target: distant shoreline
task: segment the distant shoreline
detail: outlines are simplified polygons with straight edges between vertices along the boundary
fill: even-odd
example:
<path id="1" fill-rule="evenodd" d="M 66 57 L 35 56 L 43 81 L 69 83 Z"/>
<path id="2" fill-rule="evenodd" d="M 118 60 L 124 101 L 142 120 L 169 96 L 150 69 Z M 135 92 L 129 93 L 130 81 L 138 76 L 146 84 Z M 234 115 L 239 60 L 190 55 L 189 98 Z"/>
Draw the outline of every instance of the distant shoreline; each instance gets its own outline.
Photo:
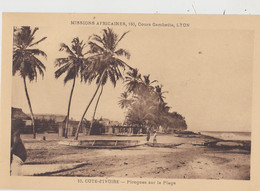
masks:
<path id="1" fill-rule="evenodd" d="M 221 131 L 200 131 L 202 132 L 198 132 L 202 135 L 204 135 L 220 139 L 224 140 L 241 141 L 251 141 L 251 132 L 233 132 L 223 131 L 225 132 Z"/>

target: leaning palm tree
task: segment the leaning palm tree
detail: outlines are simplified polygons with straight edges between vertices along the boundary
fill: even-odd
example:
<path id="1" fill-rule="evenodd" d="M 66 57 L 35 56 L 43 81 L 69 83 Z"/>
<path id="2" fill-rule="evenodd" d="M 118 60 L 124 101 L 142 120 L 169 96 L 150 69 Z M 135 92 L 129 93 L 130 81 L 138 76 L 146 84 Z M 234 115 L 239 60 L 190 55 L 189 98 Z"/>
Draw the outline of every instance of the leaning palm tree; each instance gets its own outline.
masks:
<path id="1" fill-rule="evenodd" d="M 35 35 L 35 34 L 39 28 L 34 28 L 33 30 L 28 26 L 23 26 L 25 27 L 18 28 L 14 28 L 13 51 L 13 68 L 12 72 L 14 76 L 17 73 L 17 71 L 22 78 L 24 83 L 25 92 L 30 111 L 32 123 L 33 138 L 35 139 L 36 137 L 36 132 L 35 125 L 34 116 L 26 82 L 26 78 L 28 78 L 30 82 L 37 79 L 38 72 L 43 78 L 45 68 L 44 64 L 38 59 L 38 56 L 42 56 L 46 58 L 47 56 L 45 52 L 41 50 L 32 48 L 34 46 L 38 44 L 47 38 L 48 37 L 44 37 L 39 40 L 35 42 L 34 43 Z"/>
<path id="2" fill-rule="evenodd" d="M 90 128 L 88 132 L 88 135 L 90 135 L 93 125 L 95 118 L 96 111 L 100 100 L 101 96 L 103 92 L 103 85 L 101 85 L 101 90 L 98 97 L 95 107 L 94 111 L 90 125 Z"/>
<path id="3" fill-rule="evenodd" d="M 85 110 L 82 116 L 81 120 L 78 125 L 75 137 L 77 141 L 80 127 L 85 116 L 101 85 L 104 86 L 109 78 L 115 88 L 117 80 L 123 78 L 122 74 L 121 69 L 125 69 L 125 67 L 132 69 L 131 67 L 118 57 L 125 56 L 128 60 L 130 57 L 130 53 L 126 50 L 121 48 L 117 49 L 119 43 L 124 37 L 128 32 L 123 33 L 120 37 L 111 29 L 109 28 L 103 30 L 102 36 L 97 35 L 95 34 L 90 37 L 90 41 L 89 43 L 91 56 L 89 56 L 87 60 L 88 64 L 83 72 L 84 79 L 89 82 L 96 78 L 97 88 L 93 96 Z M 96 112 L 96 107 L 94 112 Z M 92 130 L 90 129 L 89 133 Z"/>
<path id="4" fill-rule="evenodd" d="M 84 63 L 85 59 L 84 57 L 87 52 L 85 53 L 83 52 L 86 45 L 83 41 L 80 41 L 78 37 L 77 37 L 72 40 L 71 44 L 71 48 L 67 45 L 63 43 L 61 43 L 60 47 L 60 51 L 65 51 L 68 55 L 67 57 L 63 58 L 57 58 L 56 60 L 56 64 L 55 66 L 60 68 L 55 72 L 55 77 L 58 78 L 63 74 L 65 74 L 64 83 L 65 85 L 68 81 L 73 80 L 72 86 L 70 94 L 67 112 L 65 130 L 65 138 L 68 138 L 68 130 L 70 111 L 71 103 L 73 92 L 74 91 L 76 78 L 79 76 L 81 71 L 83 70 L 85 62 Z"/>

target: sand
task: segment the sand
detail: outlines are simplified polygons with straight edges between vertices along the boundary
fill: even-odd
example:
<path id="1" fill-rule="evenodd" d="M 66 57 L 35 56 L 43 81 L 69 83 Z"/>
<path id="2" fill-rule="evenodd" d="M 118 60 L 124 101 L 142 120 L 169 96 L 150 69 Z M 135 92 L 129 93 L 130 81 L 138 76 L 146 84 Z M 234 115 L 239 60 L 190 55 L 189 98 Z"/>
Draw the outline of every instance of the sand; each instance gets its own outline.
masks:
<path id="1" fill-rule="evenodd" d="M 250 180 L 250 150 L 238 147 L 234 147 L 234 144 L 227 143 L 227 147 L 224 142 L 214 147 L 210 146 L 204 146 L 204 143 L 216 141 L 216 139 L 199 135 L 197 136 L 186 136 L 178 137 L 171 135 L 158 135 L 158 142 L 160 147 L 152 147 L 147 145 L 143 145 L 136 147 L 124 149 L 83 149 L 61 145 L 57 144 L 61 139 L 54 135 L 47 135 L 47 141 L 42 141 L 40 135 L 37 140 L 32 140 L 30 135 L 25 135 L 21 137 L 23 138 L 28 153 L 28 157 L 26 161 L 26 165 L 35 165 L 62 164 L 65 166 L 71 164 L 76 164 L 85 163 L 78 167 L 52 173 L 40 174 L 51 176 L 73 176 L 96 177 L 120 177 L 143 178 L 169 178 L 173 179 L 177 178 L 186 179 L 221 179 L 246 180 Z M 133 140 L 138 140 L 143 141 L 147 137 L 128 137 L 106 136 L 91 136 L 87 137 L 81 136 L 80 139 L 110 139 Z M 163 148 L 163 146 L 171 145 L 171 148 Z"/>

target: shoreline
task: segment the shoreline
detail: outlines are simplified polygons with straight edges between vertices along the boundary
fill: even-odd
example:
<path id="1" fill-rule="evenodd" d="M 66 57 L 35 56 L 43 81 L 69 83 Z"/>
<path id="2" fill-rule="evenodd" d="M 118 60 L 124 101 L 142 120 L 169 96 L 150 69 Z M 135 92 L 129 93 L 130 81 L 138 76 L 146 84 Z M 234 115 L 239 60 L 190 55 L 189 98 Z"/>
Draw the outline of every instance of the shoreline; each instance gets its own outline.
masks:
<path id="1" fill-rule="evenodd" d="M 38 164 L 42 166 L 59 165 L 71 166 L 73 164 L 81 163 L 86 165 L 60 172 L 48 173 L 44 176 L 67 176 L 100 177 L 143 178 L 167 178 L 196 179 L 220 179 L 243 180 L 250 180 L 250 150 L 235 146 L 211 145 L 204 144 L 215 142 L 213 141 L 224 142 L 222 140 L 197 134 L 179 136 L 158 134 L 157 140 L 158 144 L 153 146 L 145 145 L 123 149 L 86 149 L 56 144 L 61 140 L 66 139 L 60 139 L 54 135 L 47 135 L 47 140 L 32 140 L 31 135 L 21 135 L 28 153 L 28 158 L 25 163 L 26 167 L 38 169 L 34 165 Z M 116 139 L 116 136 L 93 136 L 85 137 L 81 136 L 80 140 L 87 139 Z M 120 137 L 123 141 L 128 139 L 144 141 L 147 137 Z"/>
<path id="2" fill-rule="evenodd" d="M 202 146 L 206 146 L 215 148 L 230 149 L 237 149 L 235 148 L 246 150 L 250 152 L 251 150 L 251 138 L 250 136 L 250 140 L 247 138 L 242 139 L 238 139 L 233 136 L 222 136 L 221 137 L 222 133 L 226 134 L 227 133 L 229 134 L 229 132 L 218 132 L 216 133 L 221 134 L 221 135 L 217 135 L 213 134 L 212 136 L 212 132 L 208 133 L 200 132 L 187 131 L 187 132 L 178 136 L 179 137 L 184 137 L 188 138 L 195 137 L 199 138 L 199 137 L 206 140 L 203 144 L 196 144 Z"/>

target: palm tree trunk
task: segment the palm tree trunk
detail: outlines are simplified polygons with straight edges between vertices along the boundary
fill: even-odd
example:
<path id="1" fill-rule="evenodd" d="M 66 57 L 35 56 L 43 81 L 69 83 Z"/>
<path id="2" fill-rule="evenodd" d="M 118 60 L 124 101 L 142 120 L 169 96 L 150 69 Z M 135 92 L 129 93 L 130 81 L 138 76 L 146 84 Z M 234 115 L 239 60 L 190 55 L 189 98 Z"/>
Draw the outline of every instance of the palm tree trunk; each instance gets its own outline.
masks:
<path id="1" fill-rule="evenodd" d="M 70 95 L 68 107 L 67 115 L 65 129 L 65 138 L 68 138 L 68 129 L 69 121 L 70 109 L 72 97 L 75 85 L 75 81 L 76 77 L 73 79 L 73 83 Z"/>
<path id="2" fill-rule="evenodd" d="M 32 123 L 33 137 L 35 140 L 36 136 L 36 132 L 35 128 L 34 117 L 31 104 L 27 88 L 26 81 L 25 77 L 23 77 L 24 85 L 26 96 L 28 103 L 30 111 Z"/>
<path id="3" fill-rule="evenodd" d="M 82 123 L 86 113 L 87 113 L 88 110 L 96 95 L 102 82 L 103 77 L 105 73 L 105 71 L 104 71 L 100 79 L 100 81 L 95 92 L 88 105 L 84 112 L 82 117 L 78 125 L 75 136 L 75 140 L 78 140 L 79 129 L 80 129 Z"/>
<path id="4" fill-rule="evenodd" d="M 125 125 L 127 116 L 127 107 L 125 107 L 124 116 L 125 117 L 123 123 L 123 125 Z"/>
<path id="5" fill-rule="evenodd" d="M 88 135 L 90 135 L 91 129 L 92 129 L 95 116 L 98 104 L 103 91 L 103 84 L 101 87 L 101 92 L 100 93 L 97 101 L 96 104 L 93 115 L 92 120 L 90 125 L 90 129 L 89 130 Z"/>

